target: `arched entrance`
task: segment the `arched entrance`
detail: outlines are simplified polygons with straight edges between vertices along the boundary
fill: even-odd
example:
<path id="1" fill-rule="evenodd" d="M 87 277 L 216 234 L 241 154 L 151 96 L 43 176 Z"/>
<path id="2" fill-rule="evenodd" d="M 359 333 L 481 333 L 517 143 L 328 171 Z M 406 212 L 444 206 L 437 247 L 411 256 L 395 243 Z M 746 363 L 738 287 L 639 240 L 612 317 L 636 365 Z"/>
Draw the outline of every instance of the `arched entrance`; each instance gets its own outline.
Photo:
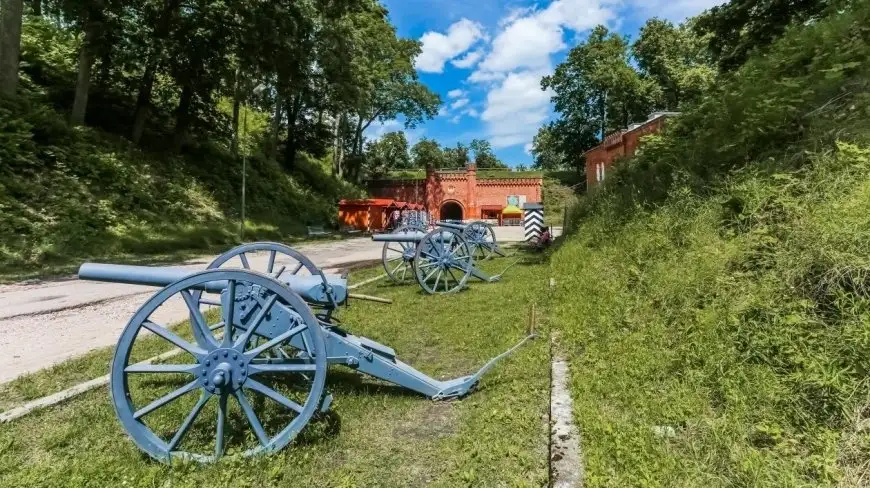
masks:
<path id="1" fill-rule="evenodd" d="M 441 204 L 440 211 L 440 220 L 455 220 L 459 221 L 463 220 L 463 211 L 462 207 L 458 202 L 454 201 L 447 201 Z"/>

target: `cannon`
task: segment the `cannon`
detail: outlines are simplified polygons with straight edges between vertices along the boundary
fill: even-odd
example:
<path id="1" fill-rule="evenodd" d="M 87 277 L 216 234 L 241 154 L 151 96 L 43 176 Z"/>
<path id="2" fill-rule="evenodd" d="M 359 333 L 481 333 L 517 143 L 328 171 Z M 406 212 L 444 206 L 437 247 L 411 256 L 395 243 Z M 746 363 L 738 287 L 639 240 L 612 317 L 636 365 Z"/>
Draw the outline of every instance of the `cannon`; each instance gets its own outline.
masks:
<path id="1" fill-rule="evenodd" d="M 324 274 L 319 270 L 307 275 L 300 273 L 311 262 L 305 259 L 295 273 L 254 271 L 247 255 L 255 250 L 268 252 L 266 268 L 274 269 L 280 254 L 290 249 L 277 244 L 259 243 L 231 251 L 217 260 L 212 268 L 192 273 L 184 269 L 90 263 L 80 266 L 78 279 L 162 287 L 137 310 L 123 330 L 112 358 L 110 377 L 110 392 L 114 409 L 125 431 L 140 449 L 161 462 L 179 459 L 210 463 L 228 454 L 246 456 L 278 451 L 288 445 L 318 412 L 328 412 L 333 396 L 326 392 L 328 365 L 341 365 L 418 393 L 435 401 L 464 396 L 474 389 L 485 372 L 532 336 L 486 363 L 477 373 L 450 380 L 436 380 L 400 361 L 392 348 L 339 327 L 331 314 L 316 315 L 317 308 L 330 309 L 354 296 L 348 292 L 346 276 Z M 188 330 L 159 323 L 160 309 L 169 302 L 182 303 L 190 317 Z M 176 352 L 145 360 L 161 342 L 173 345 Z M 232 267 L 231 258 L 242 262 L 242 267 Z M 301 255 L 293 251 L 283 258 Z"/>
<path id="2" fill-rule="evenodd" d="M 474 266 L 473 248 L 458 230 L 449 228 L 438 228 L 427 233 L 411 226 L 404 226 L 389 234 L 378 234 L 371 236 L 374 242 L 383 242 L 382 261 L 385 271 L 392 281 L 399 283 L 407 283 L 414 279 L 427 294 L 441 294 L 452 293 L 462 289 L 471 276 L 486 282 L 498 281 L 501 275 L 491 276 Z"/>
<path id="3" fill-rule="evenodd" d="M 460 232 L 462 236 L 471 246 L 474 259 L 479 261 L 488 259 L 495 255 L 503 257 L 508 255 L 499 247 L 492 224 L 482 221 L 474 221 L 466 224 L 443 221 L 438 221 L 434 223 L 435 227 L 452 229 Z M 396 229 L 394 233 L 406 231 L 409 229 L 414 229 L 421 232 L 426 232 L 426 226 L 414 221 L 410 221 L 406 226 Z"/>

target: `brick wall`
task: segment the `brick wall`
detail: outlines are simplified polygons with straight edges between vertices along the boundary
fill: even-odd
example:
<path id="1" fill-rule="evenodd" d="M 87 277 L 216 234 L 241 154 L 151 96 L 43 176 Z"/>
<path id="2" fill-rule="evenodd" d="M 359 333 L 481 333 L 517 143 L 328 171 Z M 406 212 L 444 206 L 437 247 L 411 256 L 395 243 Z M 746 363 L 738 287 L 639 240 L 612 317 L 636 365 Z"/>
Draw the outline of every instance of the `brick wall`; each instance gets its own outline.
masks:
<path id="1" fill-rule="evenodd" d="M 665 124 L 668 115 L 660 115 L 630 130 L 621 131 L 608 135 L 602 144 L 591 149 L 585 153 L 586 163 L 587 188 L 591 188 L 597 184 L 598 164 L 603 163 L 605 178 L 610 167 L 621 157 L 629 157 L 635 154 L 642 137 L 660 131 Z"/>
<path id="2" fill-rule="evenodd" d="M 445 202 L 454 201 L 462 207 L 464 220 L 481 219 L 481 207 L 485 205 L 495 205 L 506 206 L 508 195 L 524 195 L 527 202 L 542 202 L 542 178 L 524 178 L 478 179 L 475 166 L 470 164 L 466 170 L 435 171 L 428 170 L 426 180 L 386 180 L 374 181 L 369 184 L 369 193 L 375 198 L 388 198 L 397 200 L 423 204 L 436 220 L 440 218 L 440 208 Z"/>

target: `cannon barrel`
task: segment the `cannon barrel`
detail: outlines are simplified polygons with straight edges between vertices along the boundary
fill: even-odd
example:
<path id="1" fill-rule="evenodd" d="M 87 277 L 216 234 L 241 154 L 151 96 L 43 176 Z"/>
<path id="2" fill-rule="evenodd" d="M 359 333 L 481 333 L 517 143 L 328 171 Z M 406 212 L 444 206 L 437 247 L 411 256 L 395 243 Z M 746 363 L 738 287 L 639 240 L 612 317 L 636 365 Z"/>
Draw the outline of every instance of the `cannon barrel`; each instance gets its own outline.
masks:
<path id="1" fill-rule="evenodd" d="M 423 232 L 399 232 L 401 233 L 381 234 L 376 234 L 371 237 L 374 242 L 396 242 L 419 243 L 426 237 L 427 233 Z M 446 231 L 441 234 L 441 242 L 451 242 L 455 235 Z"/>
<path id="2" fill-rule="evenodd" d="M 163 287 L 196 273 L 189 270 L 181 268 L 122 265 L 95 263 L 85 263 L 80 267 L 78 275 L 79 279 L 94 281 L 132 284 L 159 287 Z M 307 302 L 318 303 L 329 303 L 329 297 L 323 285 L 323 279 L 318 275 L 288 275 L 277 278 Z M 337 275 L 325 275 L 336 301 L 342 304 L 347 298 L 347 284 L 345 279 Z M 196 287 L 212 293 L 221 293 L 227 286 L 225 281 L 210 281 Z"/>
<path id="3" fill-rule="evenodd" d="M 443 221 L 437 221 L 436 224 L 438 227 L 442 227 L 447 228 L 463 231 L 467 228 L 467 224 L 462 224 Z"/>

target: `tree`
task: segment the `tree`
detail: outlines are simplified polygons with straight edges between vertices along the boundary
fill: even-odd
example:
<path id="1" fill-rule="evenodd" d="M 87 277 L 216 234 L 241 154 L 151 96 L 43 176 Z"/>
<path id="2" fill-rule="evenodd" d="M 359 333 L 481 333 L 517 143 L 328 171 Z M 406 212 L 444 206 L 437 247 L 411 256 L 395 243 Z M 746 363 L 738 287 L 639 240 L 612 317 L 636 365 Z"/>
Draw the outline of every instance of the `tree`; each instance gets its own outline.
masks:
<path id="1" fill-rule="evenodd" d="M 21 37 L 21 31 L 23 15 L 23 0 L 1 0 L 0 5 L 0 95 L 11 96 L 15 94 L 17 88 Z"/>
<path id="2" fill-rule="evenodd" d="M 469 155 L 468 157 L 469 147 L 458 141 L 454 148 L 445 148 L 443 151 L 442 169 L 458 169 L 465 168 L 469 161 Z"/>
<path id="3" fill-rule="evenodd" d="M 790 23 L 804 23 L 819 18 L 827 9 L 841 3 L 833 0 L 733 0 L 725 4 L 714 7 L 698 17 L 693 27 L 699 35 L 706 38 L 711 52 L 721 71 L 732 71 L 745 63 L 752 51 L 766 47 L 783 34 Z"/>
<path id="4" fill-rule="evenodd" d="M 474 157 L 475 165 L 479 168 L 507 168 L 507 166 L 494 155 L 491 144 L 488 141 L 480 139 L 473 139 L 470 144 L 470 148 L 474 153 Z"/>
<path id="5" fill-rule="evenodd" d="M 548 125 L 540 128 L 533 140 L 531 152 L 534 159 L 533 166 L 536 169 L 549 170 L 556 170 L 561 169 L 566 166 L 566 158 L 563 152 L 559 141 L 552 125 Z"/>
<path id="6" fill-rule="evenodd" d="M 437 141 L 430 139 L 424 137 L 411 148 L 411 153 L 413 166 L 419 168 L 440 168 L 444 165 L 445 157 L 440 145 Z"/>
<path id="7" fill-rule="evenodd" d="M 409 150 L 408 142 L 403 131 L 385 133 L 380 139 L 368 142 L 365 149 L 365 160 L 367 172 L 371 176 L 380 176 L 386 174 L 391 170 L 404 169 L 410 169 L 412 166 Z"/>
<path id="8" fill-rule="evenodd" d="M 697 36 L 692 30 L 684 25 L 677 28 L 670 22 L 653 17 L 641 28 L 639 37 L 632 46 L 632 54 L 637 63 L 642 75 L 646 76 L 657 84 L 664 96 L 658 102 L 656 107 L 668 110 L 679 110 L 683 104 L 697 100 L 713 84 L 716 74 L 711 64 L 704 41 Z"/>
<path id="9" fill-rule="evenodd" d="M 561 117 L 552 128 L 559 133 L 558 139 L 565 154 L 572 158 L 580 158 L 583 152 L 596 144 L 595 133 L 603 136 L 613 130 L 621 129 L 638 120 L 644 120 L 660 96 L 660 91 L 654 82 L 640 76 L 630 64 L 629 45 L 626 39 L 614 33 L 610 33 L 605 26 L 596 26 L 586 41 L 571 49 L 565 61 L 558 66 L 553 75 L 542 78 L 542 89 L 551 89 L 554 93 L 552 100 Z"/>
<path id="10" fill-rule="evenodd" d="M 418 41 L 399 38 L 386 16 L 386 8 L 372 9 L 354 17 L 357 21 L 358 34 L 362 41 L 357 52 L 358 62 L 352 64 L 354 74 L 361 86 L 354 108 L 356 123 L 352 152 L 358 154 L 362 151 L 363 133 L 373 122 L 391 120 L 403 115 L 405 128 L 412 128 L 425 120 L 435 116 L 441 103 L 440 97 L 418 81 L 417 73 L 414 67 L 414 60 L 422 49 Z"/>

